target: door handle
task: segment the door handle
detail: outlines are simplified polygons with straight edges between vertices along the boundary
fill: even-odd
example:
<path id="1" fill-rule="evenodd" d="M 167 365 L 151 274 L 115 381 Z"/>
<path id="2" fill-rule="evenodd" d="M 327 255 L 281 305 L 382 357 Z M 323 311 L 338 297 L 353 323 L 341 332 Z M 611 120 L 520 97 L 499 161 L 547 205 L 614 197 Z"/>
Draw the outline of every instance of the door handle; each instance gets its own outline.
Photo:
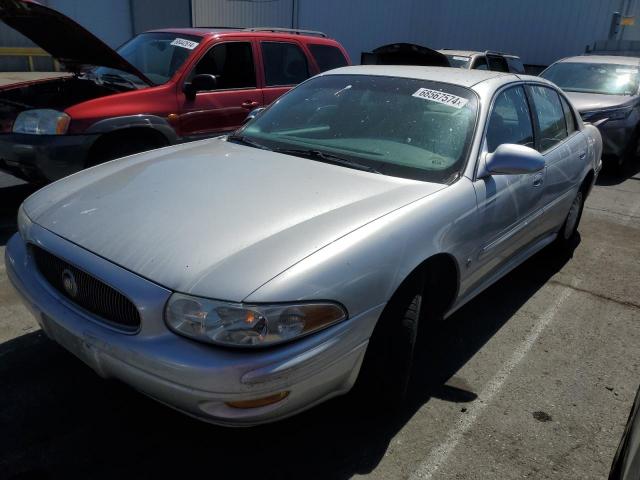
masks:
<path id="1" fill-rule="evenodd" d="M 585 152 L 581 152 L 579 155 L 579 158 L 580 160 L 584 160 L 586 157 L 586 150 Z"/>
<path id="2" fill-rule="evenodd" d="M 249 100 L 247 101 L 246 101 L 241 104 L 242 108 L 248 109 L 252 109 L 257 107 L 259 106 L 259 102 L 255 101 L 251 101 Z"/>
<path id="3" fill-rule="evenodd" d="M 542 185 L 544 181 L 544 177 L 542 173 L 539 173 L 535 175 L 533 179 L 533 185 L 534 187 L 538 187 Z"/>

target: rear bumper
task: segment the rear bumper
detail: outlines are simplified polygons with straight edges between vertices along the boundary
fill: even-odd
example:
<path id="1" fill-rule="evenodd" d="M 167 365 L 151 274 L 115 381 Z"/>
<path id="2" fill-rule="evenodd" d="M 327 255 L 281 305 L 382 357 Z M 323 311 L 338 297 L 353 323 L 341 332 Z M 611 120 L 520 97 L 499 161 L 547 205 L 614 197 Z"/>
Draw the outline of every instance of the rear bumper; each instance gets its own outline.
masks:
<path id="1" fill-rule="evenodd" d="M 368 343 L 367 339 L 383 307 L 379 306 L 340 324 L 295 342 L 278 347 L 250 352 L 219 348 L 186 339 L 169 331 L 163 321 L 163 309 L 171 292 L 86 251 L 33 224 L 33 240 L 43 247 L 102 280 L 125 291 L 140 310 L 142 325 L 137 335 L 114 330 L 77 308 L 47 284 L 38 273 L 26 244 L 18 233 L 8 242 L 5 255 L 8 276 L 43 329 L 51 338 L 82 360 L 103 377 L 117 378 L 143 393 L 165 404 L 197 418 L 216 424 L 234 426 L 248 426 L 275 421 L 297 413 L 336 395 L 346 393 L 354 384 Z M 283 391 L 290 392 L 285 399 L 268 406 L 250 409 L 239 409 L 228 406 L 225 402 L 263 398 Z"/>
<path id="2" fill-rule="evenodd" d="M 0 170 L 28 181 L 35 182 L 49 182 L 57 180 L 85 168 L 89 150 L 99 135 L 40 135 L 18 134 L 0 134 Z"/>

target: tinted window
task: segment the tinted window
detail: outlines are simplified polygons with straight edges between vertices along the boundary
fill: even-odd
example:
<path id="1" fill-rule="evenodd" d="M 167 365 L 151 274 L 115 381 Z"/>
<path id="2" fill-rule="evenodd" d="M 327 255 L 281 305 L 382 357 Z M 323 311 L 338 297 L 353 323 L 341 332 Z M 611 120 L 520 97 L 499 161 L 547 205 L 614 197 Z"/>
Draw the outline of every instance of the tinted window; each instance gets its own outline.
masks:
<path id="1" fill-rule="evenodd" d="M 507 143 L 524 145 L 530 147 L 534 147 L 533 130 L 530 113 L 524 90 L 522 87 L 514 87 L 503 91 L 496 99 L 489 121 L 486 138 L 488 151 L 493 152 L 499 145 Z"/>
<path id="2" fill-rule="evenodd" d="M 489 65 L 489 69 L 493 71 L 507 72 L 509 71 L 508 66 L 506 61 L 503 57 L 492 55 L 487 55 Z"/>
<path id="3" fill-rule="evenodd" d="M 640 83 L 639 66 L 628 65 L 608 64 L 580 63 L 563 62 L 552 65 L 540 75 L 553 82 L 565 91 L 605 94 L 628 95 L 634 95 L 638 90 Z"/>
<path id="4" fill-rule="evenodd" d="M 198 74 L 211 74 L 216 76 L 218 80 L 218 89 L 231 89 L 256 87 L 256 82 L 254 64 L 251 44 L 248 42 L 229 42 L 216 45 L 210 49 L 198 63 L 190 75 L 192 77 Z"/>
<path id="5" fill-rule="evenodd" d="M 469 68 L 470 58 L 466 56 L 450 55 L 446 55 L 448 60 L 451 67 L 456 68 L 462 68 L 464 69 Z"/>
<path id="6" fill-rule="evenodd" d="M 578 129 L 577 128 L 576 122 L 573 111 L 566 100 L 562 97 L 560 97 L 565 117 L 567 127 L 567 131 L 568 135 L 572 135 L 571 134 Z"/>
<path id="7" fill-rule="evenodd" d="M 485 57 L 484 56 L 482 57 L 477 57 L 475 61 L 473 66 L 472 69 L 484 70 L 488 70 L 489 68 Z"/>
<path id="8" fill-rule="evenodd" d="M 309 77 L 307 61 L 305 54 L 297 44 L 279 42 L 265 42 L 261 43 L 265 73 L 266 86 L 279 86 L 294 85 L 303 81 Z"/>
<path id="9" fill-rule="evenodd" d="M 320 72 L 322 72 L 336 68 L 347 66 L 348 62 L 340 50 L 336 47 L 328 45 L 312 44 L 308 46 L 318 65 Z"/>
<path id="10" fill-rule="evenodd" d="M 510 71 L 516 73 L 523 74 L 525 73 L 525 69 L 523 64 L 521 60 L 518 58 L 510 57 L 506 58 L 509 68 Z"/>
<path id="11" fill-rule="evenodd" d="M 544 151 L 558 143 L 567 137 L 567 128 L 563 109 L 558 94 L 552 89 L 546 87 L 536 86 L 531 86 L 531 92 L 540 129 L 539 151 Z"/>
<path id="12" fill-rule="evenodd" d="M 286 94 L 237 134 L 272 149 L 301 149 L 330 153 L 376 170 L 386 175 L 446 183 L 457 177 L 466 162 L 476 119 L 477 99 L 471 90 L 455 85 L 423 80 L 385 76 L 351 75 L 324 75 L 312 79 Z M 314 156 L 310 160 L 302 154 L 299 161 L 324 161 Z"/>

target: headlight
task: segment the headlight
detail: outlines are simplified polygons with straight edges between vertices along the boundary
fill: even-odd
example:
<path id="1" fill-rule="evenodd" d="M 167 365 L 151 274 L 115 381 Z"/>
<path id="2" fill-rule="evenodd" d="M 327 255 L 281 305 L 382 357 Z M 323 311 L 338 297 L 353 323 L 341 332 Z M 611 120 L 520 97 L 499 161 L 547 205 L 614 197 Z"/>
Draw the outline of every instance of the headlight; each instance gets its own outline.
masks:
<path id="1" fill-rule="evenodd" d="M 20 133 L 44 135 L 61 135 L 66 133 L 71 119 L 66 113 L 48 109 L 35 109 L 21 112 L 17 117 L 13 125 L 13 133 Z"/>
<path id="2" fill-rule="evenodd" d="M 194 339 L 220 345 L 248 347 L 268 346 L 288 341 L 314 332 L 339 322 L 347 317 L 345 310 L 337 304 L 320 302 L 314 303 L 281 304 L 267 305 L 253 305 L 224 302 L 179 294 L 173 294 L 168 301 L 165 313 L 166 322 L 173 331 Z"/>
<path id="3" fill-rule="evenodd" d="M 31 220 L 26 213 L 24 209 L 24 204 L 21 204 L 19 208 L 17 217 L 18 229 L 21 236 L 24 241 L 28 238 L 28 232 L 32 224 Z"/>

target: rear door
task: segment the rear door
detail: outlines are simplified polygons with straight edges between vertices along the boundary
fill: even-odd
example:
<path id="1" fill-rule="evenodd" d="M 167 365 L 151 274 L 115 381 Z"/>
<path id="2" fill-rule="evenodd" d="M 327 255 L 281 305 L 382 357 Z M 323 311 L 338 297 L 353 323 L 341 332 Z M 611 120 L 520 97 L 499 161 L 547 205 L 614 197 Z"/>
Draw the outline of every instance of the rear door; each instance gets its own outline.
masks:
<path id="1" fill-rule="evenodd" d="M 255 42 L 245 38 L 236 40 L 230 39 L 216 44 L 209 48 L 185 77 L 177 94 L 178 99 L 181 134 L 186 137 L 195 137 L 215 135 L 234 130 L 241 126 L 249 112 L 253 109 L 264 105 L 263 94 L 259 87 L 255 60 L 257 55 Z M 215 90 L 198 92 L 194 99 L 187 98 L 182 89 L 184 84 L 199 74 L 209 74 L 217 76 L 218 84 Z"/>
<path id="2" fill-rule="evenodd" d="M 554 89 L 550 87 L 537 84 L 527 86 L 536 114 L 536 121 L 539 139 L 537 149 L 544 155 L 546 160 L 547 176 L 544 189 L 544 205 L 545 209 L 543 227 L 545 233 L 554 229 L 563 223 L 580 181 L 581 167 L 587 154 L 587 144 L 585 136 L 577 127 L 577 123 L 573 111 L 566 100 Z"/>
<path id="3" fill-rule="evenodd" d="M 287 91 L 311 76 L 312 67 L 301 44 L 293 41 L 283 40 L 264 40 L 259 42 L 259 48 L 262 60 L 262 71 L 264 82 L 264 101 L 267 106 Z"/>
<path id="4" fill-rule="evenodd" d="M 479 220 L 478 235 L 480 247 L 476 261 L 471 263 L 470 287 L 500 268 L 519 251 L 537 238 L 539 217 L 542 207 L 544 171 L 533 174 L 509 175 L 490 175 L 475 179 L 474 186 L 477 195 Z M 496 95 L 489 117 L 480 162 L 482 162 L 502 144 L 518 144 L 534 148 L 534 129 L 530 107 L 523 84 L 505 88 Z"/>

